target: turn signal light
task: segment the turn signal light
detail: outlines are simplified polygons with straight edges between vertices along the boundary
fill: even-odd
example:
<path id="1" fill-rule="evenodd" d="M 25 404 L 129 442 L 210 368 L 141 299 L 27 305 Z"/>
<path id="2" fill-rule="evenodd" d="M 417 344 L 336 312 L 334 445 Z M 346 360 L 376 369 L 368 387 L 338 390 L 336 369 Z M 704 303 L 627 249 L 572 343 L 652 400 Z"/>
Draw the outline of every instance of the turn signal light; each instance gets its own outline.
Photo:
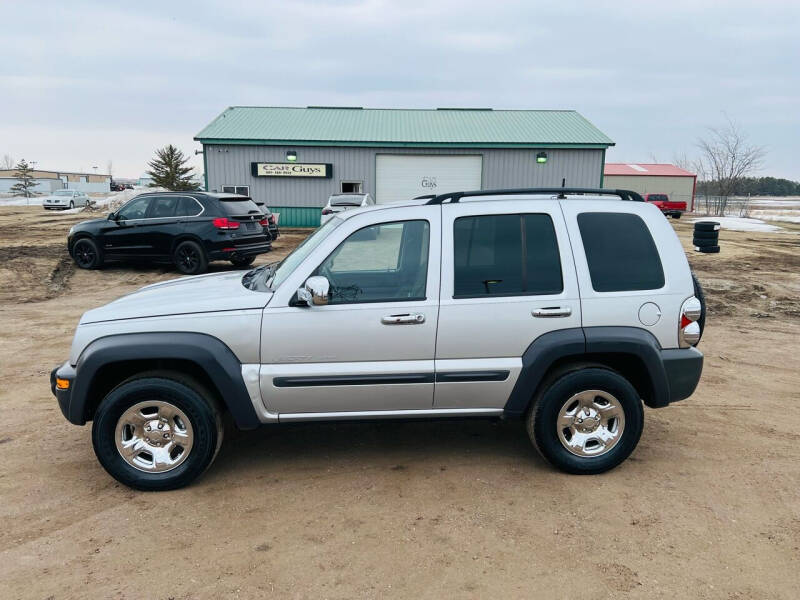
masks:
<path id="1" fill-rule="evenodd" d="M 60 390 L 68 390 L 70 386 L 70 380 L 62 378 L 56 378 L 56 388 Z"/>
<path id="2" fill-rule="evenodd" d="M 238 221 L 232 220 L 224 217 L 213 219 L 212 223 L 215 228 L 222 230 L 233 230 L 238 229 L 240 225 Z"/>

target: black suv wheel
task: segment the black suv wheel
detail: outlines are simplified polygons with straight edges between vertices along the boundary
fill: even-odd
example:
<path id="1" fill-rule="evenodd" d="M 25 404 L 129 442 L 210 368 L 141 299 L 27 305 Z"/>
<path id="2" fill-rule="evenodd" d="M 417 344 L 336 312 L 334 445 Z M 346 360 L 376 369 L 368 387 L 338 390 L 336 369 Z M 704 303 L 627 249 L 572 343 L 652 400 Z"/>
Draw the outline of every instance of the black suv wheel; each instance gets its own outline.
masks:
<path id="1" fill-rule="evenodd" d="M 100 267 L 103 262 L 103 256 L 95 241 L 90 238 L 81 238 L 74 243 L 72 250 L 72 256 L 74 261 L 79 268 L 86 269 L 95 269 Z"/>
<path id="2" fill-rule="evenodd" d="M 616 467 L 628 457 L 637 445 L 643 428 L 643 407 L 635 388 L 621 375 L 608 369 L 591 367 L 570 372 L 552 382 L 529 411 L 527 425 L 530 438 L 544 458 L 561 470 L 576 474 L 592 474 L 601 473 Z"/>
<path id="3" fill-rule="evenodd" d="M 245 257 L 236 257 L 229 260 L 235 267 L 239 268 L 243 268 L 248 266 L 252 264 L 255 260 L 256 256 L 249 256 Z"/>
<path id="4" fill-rule="evenodd" d="M 102 401 L 94 417 L 92 435 L 95 453 L 102 465 L 110 475 L 123 484 L 142 490 L 164 490 L 182 487 L 192 482 L 210 466 L 220 447 L 223 435 L 222 421 L 211 397 L 204 389 L 194 382 L 172 373 L 146 373 L 127 380 L 109 393 Z"/>
<path id="5" fill-rule="evenodd" d="M 174 262 L 178 270 L 182 273 L 189 275 L 199 274 L 205 271 L 207 267 L 208 261 L 204 251 L 198 243 L 191 241 L 184 241 L 177 245 L 174 254 Z"/>

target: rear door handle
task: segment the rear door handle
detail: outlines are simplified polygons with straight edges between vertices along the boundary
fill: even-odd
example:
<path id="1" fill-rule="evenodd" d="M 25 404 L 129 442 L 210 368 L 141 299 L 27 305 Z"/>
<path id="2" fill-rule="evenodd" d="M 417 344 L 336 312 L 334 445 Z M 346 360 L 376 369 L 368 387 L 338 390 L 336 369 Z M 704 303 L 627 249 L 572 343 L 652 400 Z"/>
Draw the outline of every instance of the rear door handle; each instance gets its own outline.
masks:
<path id="1" fill-rule="evenodd" d="M 418 313 L 407 313 L 401 314 L 384 316 L 381 320 L 384 325 L 421 324 L 425 322 L 425 318 L 424 314 Z"/>
<path id="2" fill-rule="evenodd" d="M 571 307 L 545 307 L 532 310 L 532 316 L 542 318 L 566 317 L 570 316 L 572 312 Z"/>

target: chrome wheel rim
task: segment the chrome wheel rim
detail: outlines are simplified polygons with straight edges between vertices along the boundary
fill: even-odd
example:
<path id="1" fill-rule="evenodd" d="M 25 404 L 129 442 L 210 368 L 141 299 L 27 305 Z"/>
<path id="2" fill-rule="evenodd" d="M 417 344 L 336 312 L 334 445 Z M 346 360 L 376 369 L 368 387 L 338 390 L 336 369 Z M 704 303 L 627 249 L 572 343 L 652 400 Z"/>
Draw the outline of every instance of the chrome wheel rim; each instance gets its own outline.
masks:
<path id="1" fill-rule="evenodd" d="M 573 395 L 564 403 L 559 412 L 556 426 L 559 439 L 564 448 L 574 455 L 582 457 L 596 457 L 608 453 L 621 439 L 625 426 L 625 416 L 623 407 L 617 398 L 608 392 L 599 390 L 586 390 Z"/>
<path id="2" fill-rule="evenodd" d="M 188 458 L 193 445 L 193 431 L 190 421 L 183 411 L 168 402 L 157 400 L 139 402 L 127 409 L 118 420 L 115 433 L 115 441 L 118 452 L 127 464 L 143 472 L 158 473 L 169 471 L 176 468 Z"/>

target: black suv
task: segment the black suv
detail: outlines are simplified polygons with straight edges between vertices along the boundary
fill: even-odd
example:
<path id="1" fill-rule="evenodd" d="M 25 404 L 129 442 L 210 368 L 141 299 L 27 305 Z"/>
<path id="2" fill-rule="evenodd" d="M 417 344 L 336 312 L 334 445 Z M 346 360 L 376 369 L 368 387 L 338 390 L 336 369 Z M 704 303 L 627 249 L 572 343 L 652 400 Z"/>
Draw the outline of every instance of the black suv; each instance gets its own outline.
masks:
<path id="1" fill-rule="evenodd" d="M 238 267 L 250 265 L 258 254 L 271 250 L 271 240 L 266 219 L 253 201 L 245 196 L 199 192 L 155 192 L 142 194 L 134 198 L 104 219 L 96 219 L 79 223 L 72 228 L 68 235 L 68 250 L 79 268 L 90 269 L 99 268 L 106 260 L 144 259 L 162 262 L 173 262 L 181 273 L 196 274 L 205 271 L 209 260 L 228 260 Z"/>

